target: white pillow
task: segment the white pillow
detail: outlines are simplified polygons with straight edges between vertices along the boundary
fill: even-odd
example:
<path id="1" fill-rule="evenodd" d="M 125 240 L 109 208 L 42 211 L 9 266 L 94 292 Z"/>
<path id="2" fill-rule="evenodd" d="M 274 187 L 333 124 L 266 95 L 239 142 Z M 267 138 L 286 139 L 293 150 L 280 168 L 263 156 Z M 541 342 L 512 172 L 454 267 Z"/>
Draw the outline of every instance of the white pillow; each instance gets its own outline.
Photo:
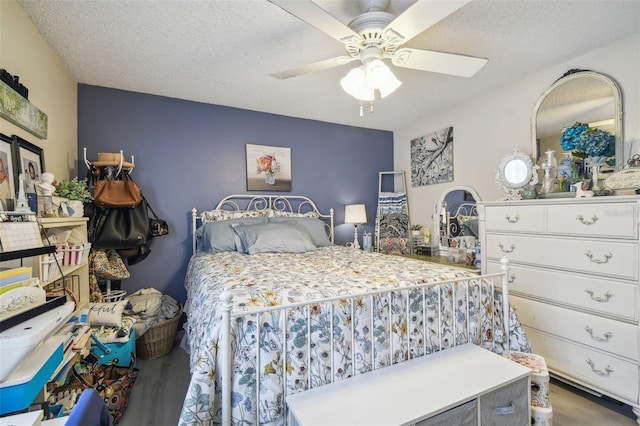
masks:
<path id="1" fill-rule="evenodd" d="M 120 326 L 122 321 L 122 314 L 128 302 L 125 300 L 116 302 L 100 303 L 89 303 L 89 322 L 91 325 Z"/>

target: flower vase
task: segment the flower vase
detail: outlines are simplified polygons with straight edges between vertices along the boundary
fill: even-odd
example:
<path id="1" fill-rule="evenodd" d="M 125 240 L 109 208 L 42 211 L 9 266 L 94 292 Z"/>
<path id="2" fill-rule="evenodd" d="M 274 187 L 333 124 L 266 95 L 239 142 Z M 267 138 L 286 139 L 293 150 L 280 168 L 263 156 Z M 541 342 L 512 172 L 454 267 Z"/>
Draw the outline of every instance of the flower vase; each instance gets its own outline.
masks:
<path id="1" fill-rule="evenodd" d="M 275 185 L 276 178 L 275 177 L 275 173 L 268 171 L 266 172 L 265 173 L 265 183 L 268 185 Z"/>

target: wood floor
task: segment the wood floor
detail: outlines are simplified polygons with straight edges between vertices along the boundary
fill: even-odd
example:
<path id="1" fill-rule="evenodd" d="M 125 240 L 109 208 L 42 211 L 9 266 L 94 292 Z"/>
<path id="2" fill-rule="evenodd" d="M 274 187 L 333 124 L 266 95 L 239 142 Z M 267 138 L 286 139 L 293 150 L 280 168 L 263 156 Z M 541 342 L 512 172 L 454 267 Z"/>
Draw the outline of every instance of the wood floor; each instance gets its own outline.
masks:
<path id="1" fill-rule="evenodd" d="M 171 353 L 164 357 L 153 360 L 138 360 L 139 377 L 135 385 L 125 415 L 118 425 L 125 426 L 177 426 L 182 403 L 189 381 L 188 355 L 179 347 L 175 347 Z M 550 396 L 553 408 L 553 426 L 638 426 L 630 407 L 606 398 L 598 398 L 552 379 Z"/>

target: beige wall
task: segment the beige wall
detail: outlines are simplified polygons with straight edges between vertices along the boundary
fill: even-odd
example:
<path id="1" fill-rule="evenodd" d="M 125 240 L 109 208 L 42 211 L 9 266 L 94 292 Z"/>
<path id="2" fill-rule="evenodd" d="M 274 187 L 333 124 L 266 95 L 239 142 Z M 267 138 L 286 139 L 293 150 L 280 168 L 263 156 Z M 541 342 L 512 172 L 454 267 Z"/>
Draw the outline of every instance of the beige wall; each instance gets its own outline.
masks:
<path id="1" fill-rule="evenodd" d="M 55 53 L 39 33 L 31 21 L 14 0 L 0 0 L 0 68 L 5 68 L 10 74 L 20 76 L 20 82 L 29 89 L 29 101 L 48 116 L 48 139 L 41 139 L 0 117 L 0 133 L 10 136 L 14 134 L 44 149 L 44 161 L 46 171 L 53 173 L 59 181 L 63 177 L 76 176 L 77 152 L 77 82 L 69 73 Z M 86 174 L 82 171 L 81 178 Z"/>
<path id="2" fill-rule="evenodd" d="M 635 152 L 640 153 L 640 55 L 640 35 L 635 35 L 606 47 L 557 65 L 537 74 L 525 75 L 521 80 L 498 89 L 483 97 L 474 99 L 442 113 L 424 118 L 413 125 L 394 133 L 394 169 L 406 171 L 411 222 L 431 226 L 433 206 L 448 187 L 463 185 L 473 187 L 483 200 L 495 200 L 505 195 L 495 186 L 495 171 L 501 159 L 516 148 L 527 154 L 532 153 L 531 128 L 531 116 L 537 100 L 552 83 L 570 69 L 588 69 L 606 74 L 616 80 L 622 90 L 623 106 L 623 136 L 625 144 L 625 162 L 632 144 Z M 454 126 L 454 182 L 416 187 L 411 187 L 410 140 L 444 128 Z"/>

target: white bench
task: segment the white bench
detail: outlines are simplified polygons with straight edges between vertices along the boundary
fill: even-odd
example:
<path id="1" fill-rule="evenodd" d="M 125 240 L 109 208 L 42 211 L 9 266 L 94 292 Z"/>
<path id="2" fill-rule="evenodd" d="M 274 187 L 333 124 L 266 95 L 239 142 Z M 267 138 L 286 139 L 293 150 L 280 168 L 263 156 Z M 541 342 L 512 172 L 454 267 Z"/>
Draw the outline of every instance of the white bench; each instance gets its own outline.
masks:
<path id="1" fill-rule="evenodd" d="M 338 426 L 413 425 L 474 425 L 509 426 L 530 425 L 530 369 L 473 344 L 465 344 L 324 386 L 288 396 L 286 400 L 289 408 L 288 424 L 306 426 Z"/>

